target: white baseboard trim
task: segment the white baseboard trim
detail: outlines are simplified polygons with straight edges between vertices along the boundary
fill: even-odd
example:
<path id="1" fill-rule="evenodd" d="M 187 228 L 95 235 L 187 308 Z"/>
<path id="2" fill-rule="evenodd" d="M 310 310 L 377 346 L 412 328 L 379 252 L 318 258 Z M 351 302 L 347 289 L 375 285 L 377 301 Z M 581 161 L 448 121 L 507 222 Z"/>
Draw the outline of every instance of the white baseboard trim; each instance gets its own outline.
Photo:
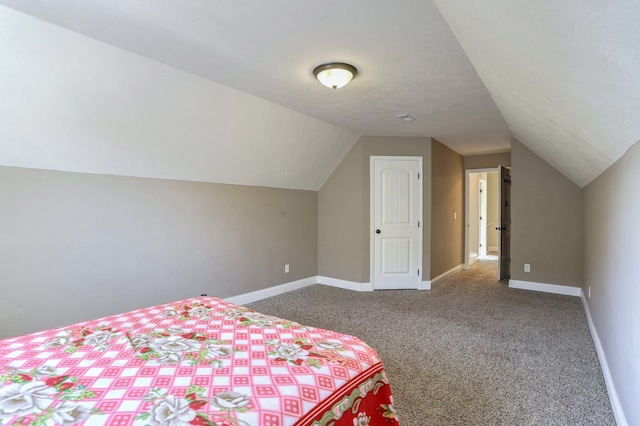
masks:
<path id="1" fill-rule="evenodd" d="M 527 281 L 513 280 L 510 279 L 508 284 L 509 288 L 529 290 L 550 293 L 580 297 L 582 291 L 580 287 L 575 287 L 562 285 L 541 283 Z"/>
<path id="2" fill-rule="evenodd" d="M 225 300 L 231 303 L 239 305 L 243 305 L 267 298 L 275 296 L 294 290 L 298 289 L 318 283 L 317 276 L 313 276 L 307 278 L 259 290 L 227 298 Z"/>
<path id="3" fill-rule="evenodd" d="M 590 312 L 584 293 L 582 291 L 580 295 L 583 304 L 589 327 L 596 350 L 603 374 L 613 412 L 618 426 L 628 426 L 628 423 L 620 402 L 611 373 L 608 364 L 606 356 L 593 321 Z"/>
<path id="4" fill-rule="evenodd" d="M 369 291 L 374 291 L 373 285 L 370 283 L 360 283 L 344 280 L 321 276 L 317 276 L 318 284 L 322 284 L 340 288 L 353 291 L 358 291 L 362 292 Z M 418 285 L 417 290 L 431 290 L 431 281 L 421 281 Z"/>
<path id="5" fill-rule="evenodd" d="M 435 284 L 440 281 L 445 279 L 454 274 L 459 272 L 463 269 L 463 265 L 461 264 L 430 280 L 430 284 Z"/>
<path id="6" fill-rule="evenodd" d="M 360 283 L 344 280 L 321 276 L 316 277 L 317 283 L 336 287 L 348 290 L 357 291 L 373 291 L 372 283 Z"/>
<path id="7" fill-rule="evenodd" d="M 473 258 L 472 258 L 469 263 L 469 267 L 470 266 L 479 261 L 480 257 L 481 256 L 477 256 Z"/>

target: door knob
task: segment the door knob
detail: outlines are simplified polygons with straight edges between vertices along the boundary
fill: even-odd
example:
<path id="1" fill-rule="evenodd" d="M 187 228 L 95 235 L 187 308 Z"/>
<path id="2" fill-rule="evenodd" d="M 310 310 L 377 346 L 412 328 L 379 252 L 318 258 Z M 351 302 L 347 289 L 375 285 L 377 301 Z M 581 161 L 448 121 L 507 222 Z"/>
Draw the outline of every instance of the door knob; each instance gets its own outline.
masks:
<path id="1" fill-rule="evenodd" d="M 380 229 L 376 229 L 375 233 L 376 231 L 376 234 L 380 234 L 381 232 L 381 230 Z"/>
<path id="2" fill-rule="evenodd" d="M 496 227 L 496 230 L 500 231 L 502 230 L 506 230 L 506 227 Z"/>

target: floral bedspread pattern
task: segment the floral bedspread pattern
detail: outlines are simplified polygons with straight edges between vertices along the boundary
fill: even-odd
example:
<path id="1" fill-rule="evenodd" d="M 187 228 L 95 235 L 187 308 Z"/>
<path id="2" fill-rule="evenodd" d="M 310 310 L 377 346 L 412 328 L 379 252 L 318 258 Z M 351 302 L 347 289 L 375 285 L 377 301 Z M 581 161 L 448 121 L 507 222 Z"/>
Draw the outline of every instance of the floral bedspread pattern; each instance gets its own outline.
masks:
<path id="1" fill-rule="evenodd" d="M 170 426 L 203 425 L 231 426 L 340 425 L 357 426 L 398 424 L 389 383 L 378 355 L 373 349 L 355 337 L 312 327 L 258 313 L 213 297 L 199 297 L 18 337 L 0 340 L 0 425 L 166 425 Z"/>

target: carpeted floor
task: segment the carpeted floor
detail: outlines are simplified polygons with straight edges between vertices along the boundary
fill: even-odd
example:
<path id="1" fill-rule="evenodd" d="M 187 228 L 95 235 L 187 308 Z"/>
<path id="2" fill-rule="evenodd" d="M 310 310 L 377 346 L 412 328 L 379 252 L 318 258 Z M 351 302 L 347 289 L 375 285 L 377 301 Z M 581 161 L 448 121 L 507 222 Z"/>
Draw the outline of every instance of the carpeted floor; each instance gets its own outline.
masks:
<path id="1" fill-rule="evenodd" d="M 358 336 L 375 348 L 383 359 L 392 386 L 401 426 L 449 425 L 615 425 L 602 374 L 580 298 L 510 289 L 495 278 L 495 266 L 489 262 L 477 262 L 470 270 L 461 272 L 433 286 L 432 291 L 381 291 L 361 293 L 320 285 L 316 285 L 250 304 L 252 309 L 305 324 Z"/>

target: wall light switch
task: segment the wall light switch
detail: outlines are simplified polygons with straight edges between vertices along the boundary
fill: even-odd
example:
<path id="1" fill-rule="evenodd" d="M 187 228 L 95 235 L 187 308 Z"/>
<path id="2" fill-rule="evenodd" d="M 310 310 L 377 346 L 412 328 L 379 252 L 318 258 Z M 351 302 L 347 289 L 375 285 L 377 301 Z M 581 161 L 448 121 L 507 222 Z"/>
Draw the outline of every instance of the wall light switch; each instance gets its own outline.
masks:
<path id="1" fill-rule="evenodd" d="M 453 217 L 455 219 L 457 219 L 457 212 L 454 212 Z"/>
<path id="2" fill-rule="evenodd" d="M 524 272 L 530 272 L 530 264 L 524 264 Z"/>
<path id="3" fill-rule="evenodd" d="M 289 273 L 289 264 L 285 264 L 284 268 L 284 272 L 287 273 Z"/>

